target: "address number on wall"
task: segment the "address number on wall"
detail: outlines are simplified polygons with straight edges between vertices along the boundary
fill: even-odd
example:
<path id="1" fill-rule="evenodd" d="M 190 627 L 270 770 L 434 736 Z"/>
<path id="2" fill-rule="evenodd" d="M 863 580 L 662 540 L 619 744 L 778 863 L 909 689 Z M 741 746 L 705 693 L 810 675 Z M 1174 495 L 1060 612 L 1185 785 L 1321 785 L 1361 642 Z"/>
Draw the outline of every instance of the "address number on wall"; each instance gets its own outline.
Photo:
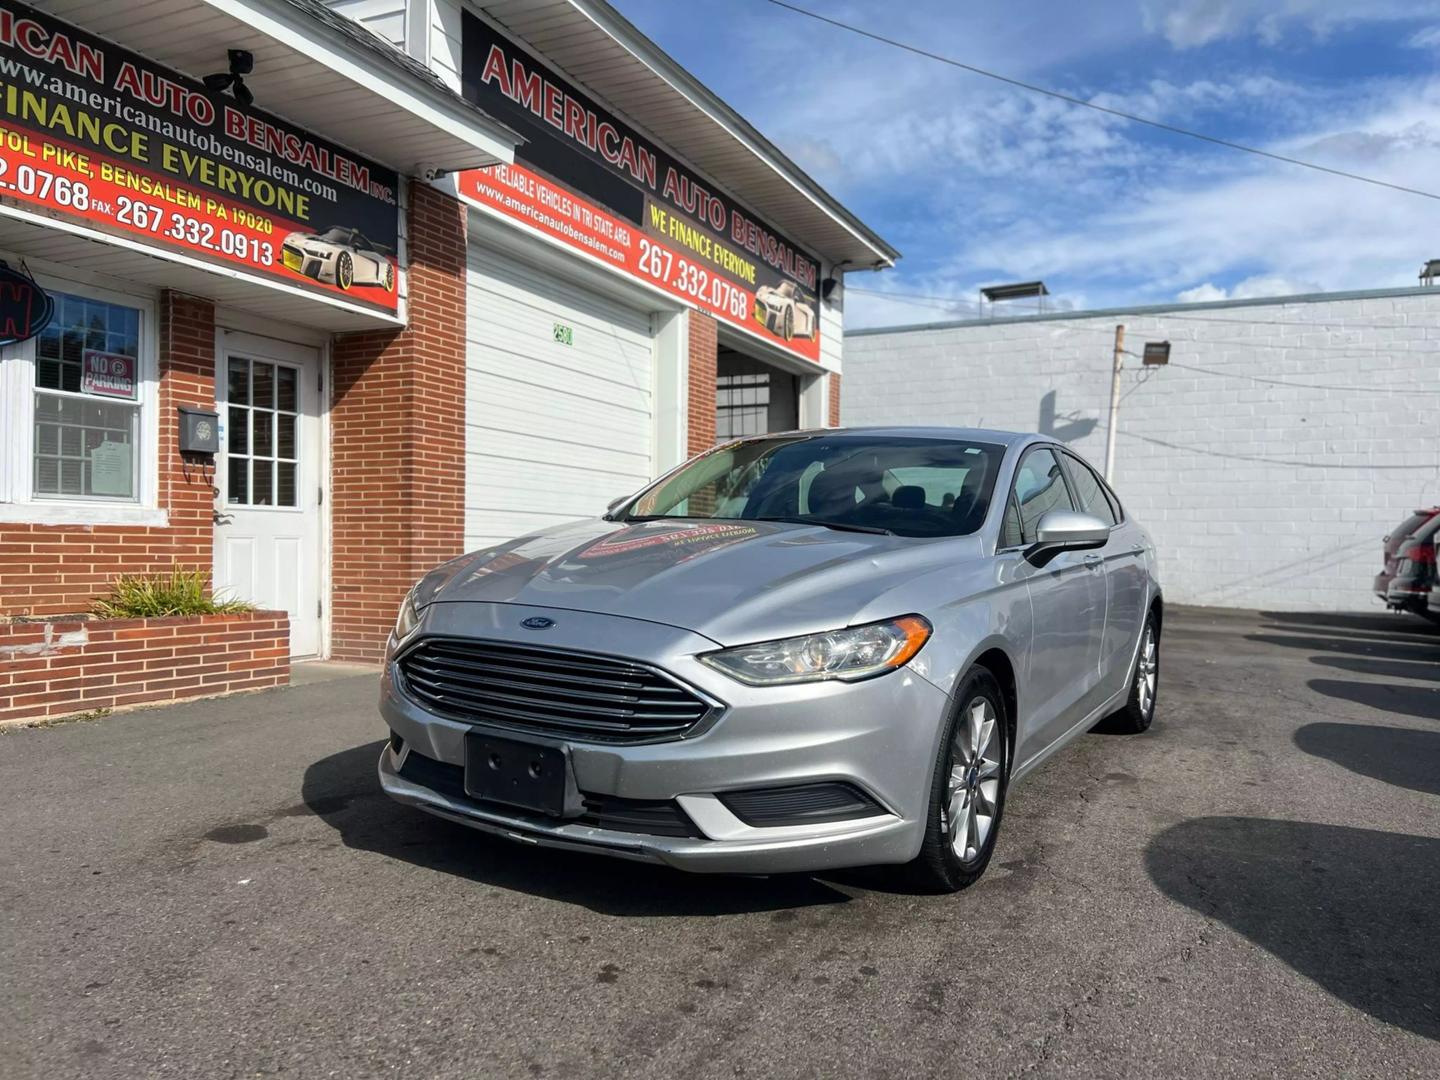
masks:
<path id="1" fill-rule="evenodd" d="M 558 323 L 553 324 L 553 337 L 555 342 L 564 345 L 569 346 L 573 346 L 573 328 L 569 325 Z"/>

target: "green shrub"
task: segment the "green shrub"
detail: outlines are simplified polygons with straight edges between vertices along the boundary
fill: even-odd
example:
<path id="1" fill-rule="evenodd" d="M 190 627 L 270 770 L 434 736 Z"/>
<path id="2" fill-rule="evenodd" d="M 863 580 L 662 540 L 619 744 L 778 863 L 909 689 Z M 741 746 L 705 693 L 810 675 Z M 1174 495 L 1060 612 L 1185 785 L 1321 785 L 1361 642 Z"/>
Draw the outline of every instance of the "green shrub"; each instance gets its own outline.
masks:
<path id="1" fill-rule="evenodd" d="M 204 570 L 185 570 L 177 566 L 167 574 L 141 575 L 123 575 L 116 580 L 109 595 L 94 601 L 91 610 L 94 615 L 104 618 L 148 618 L 241 613 L 256 610 L 252 604 L 238 600 L 220 600 L 208 594 L 209 576 Z"/>

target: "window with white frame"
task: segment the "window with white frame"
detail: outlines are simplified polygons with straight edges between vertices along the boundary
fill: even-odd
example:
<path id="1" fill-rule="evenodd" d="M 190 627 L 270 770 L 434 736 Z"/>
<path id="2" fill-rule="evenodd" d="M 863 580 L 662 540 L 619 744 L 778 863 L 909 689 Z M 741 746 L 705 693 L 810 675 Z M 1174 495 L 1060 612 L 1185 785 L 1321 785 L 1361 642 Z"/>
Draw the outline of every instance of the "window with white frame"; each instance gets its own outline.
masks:
<path id="1" fill-rule="evenodd" d="M 54 316 L 40 336 L 6 348 L 0 358 L 0 450 L 0 502 L 12 504 L 11 519 L 17 503 L 33 505 L 37 521 L 68 508 L 94 507 L 102 518 L 106 511 L 153 504 L 146 490 L 153 473 L 154 379 L 149 306 L 142 301 L 107 293 L 47 288 L 55 304 Z"/>

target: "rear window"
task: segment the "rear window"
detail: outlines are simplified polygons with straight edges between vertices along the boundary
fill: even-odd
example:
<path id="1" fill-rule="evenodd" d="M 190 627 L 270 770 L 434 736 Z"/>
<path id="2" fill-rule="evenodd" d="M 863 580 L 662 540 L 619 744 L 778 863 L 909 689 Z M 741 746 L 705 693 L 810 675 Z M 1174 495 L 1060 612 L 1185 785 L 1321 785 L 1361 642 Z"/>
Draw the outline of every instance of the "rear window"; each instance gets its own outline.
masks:
<path id="1" fill-rule="evenodd" d="M 1409 516 L 1391 535 L 1392 539 L 1399 540 L 1410 537 L 1423 525 L 1430 521 L 1432 516 L 1427 510 Z"/>

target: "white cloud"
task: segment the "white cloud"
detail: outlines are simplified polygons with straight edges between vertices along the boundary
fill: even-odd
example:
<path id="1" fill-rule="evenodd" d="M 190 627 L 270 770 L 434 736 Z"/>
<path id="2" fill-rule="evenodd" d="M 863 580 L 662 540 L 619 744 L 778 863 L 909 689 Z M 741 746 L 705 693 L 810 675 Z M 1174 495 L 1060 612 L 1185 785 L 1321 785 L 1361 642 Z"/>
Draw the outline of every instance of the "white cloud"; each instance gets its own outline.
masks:
<path id="1" fill-rule="evenodd" d="M 1318 39 L 1327 37 L 1341 27 L 1368 22 L 1384 22 L 1415 19 L 1437 10 L 1434 3 L 1401 3 L 1396 0 L 1366 0 L 1361 4 L 1350 0 L 1150 0 L 1142 6 L 1146 28 L 1159 33 L 1176 49 L 1198 48 L 1229 38 L 1254 36 L 1267 45 L 1276 45 L 1298 30 Z"/>
<path id="2" fill-rule="evenodd" d="M 1208 282 L 1176 293 L 1176 299 L 1183 303 L 1197 303 L 1230 300 L 1241 300 L 1298 295 L 1323 291 L 1322 286 L 1315 282 L 1297 280 L 1274 274 L 1264 274 L 1248 277 L 1238 282 L 1231 288 L 1227 289 Z"/>
<path id="3" fill-rule="evenodd" d="M 1185 303 L 1196 303 L 1222 301 L 1229 298 L 1229 291 L 1210 282 L 1206 282 L 1200 285 L 1180 291 L 1176 294 L 1176 300 Z"/>

